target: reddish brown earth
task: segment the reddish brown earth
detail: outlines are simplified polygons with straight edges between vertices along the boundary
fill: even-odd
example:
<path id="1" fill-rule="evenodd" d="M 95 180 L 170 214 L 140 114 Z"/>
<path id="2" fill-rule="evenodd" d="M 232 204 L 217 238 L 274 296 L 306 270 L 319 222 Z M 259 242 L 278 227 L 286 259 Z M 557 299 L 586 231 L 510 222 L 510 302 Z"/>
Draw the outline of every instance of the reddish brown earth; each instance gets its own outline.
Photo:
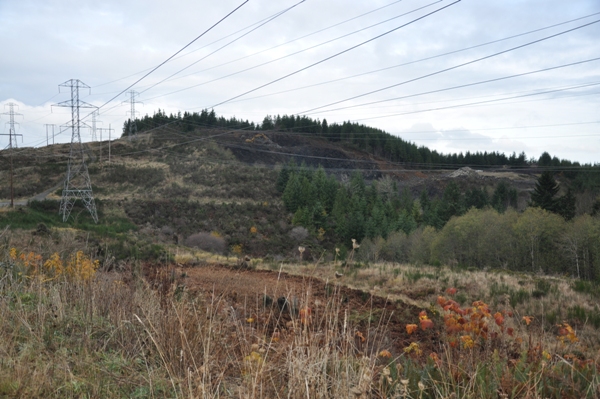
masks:
<path id="1" fill-rule="evenodd" d="M 336 284 L 336 280 L 327 282 L 315 278 L 291 275 L 274 271 L 261 270 L 236 269 L 229 266 L 213 264 L 209 265 L 183 268 L 179 267 L 159 268 L 147 264 L 145 273 L 158 289 L 165 276 L 175 280 L 179 290 L 185 290 L 191 295 L 203 295 L 207 298 L 217 298 L 235 310 L 240 320 L 252 318 L 254 323 L 264 329 L 266 336 L 271 334 L 276 330 L 283 331 L 300 322 L 299 310 L 307 307 L 311 309 L 311 327 L 318 330 L 325 328 L 334 314 L 338 316 L 337 324 L 343 324 L 345 316 L 356 335 L 357 346 L 361 346 L 360 333 L 365 337 L 365 342 L 372 342 L 371 348 L 360 348 L 364 350 L 388 349 L 395 355 L 399 355 L 411 342 L 418 341 L 422 349 L 434 349 L 437 333 L 433 331 L 421 331 L 410 336 L 406 333 L 406 324 L 413 323 L 418 324 L 420 308 L 402 303 L 396 303 L 383 298 Z M 294 305 L 295 311 L 288 308 L 281 309 L 280 304 L 284 302 L 284 297 Z"/>

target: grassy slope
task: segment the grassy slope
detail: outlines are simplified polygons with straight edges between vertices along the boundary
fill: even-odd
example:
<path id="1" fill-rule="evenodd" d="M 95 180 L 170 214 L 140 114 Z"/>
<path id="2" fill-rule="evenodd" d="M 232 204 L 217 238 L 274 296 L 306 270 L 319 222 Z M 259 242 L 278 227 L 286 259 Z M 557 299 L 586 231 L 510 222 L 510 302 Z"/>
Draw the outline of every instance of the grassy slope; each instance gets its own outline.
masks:
<path id="1" fill-rule="evenodd" d="M 132 264 L 126 272 L 102 272 L 87 282 L 46 272 L 34 276 L 21 260 L 9 256 L 7 249 L 20 240 L 3 235 L 0 275 L 0 353 L 0 397 L 242 397 L 337 398 L 341 397 L 468 398 L 594 398 L 600 391 L 600 375 L 597 370 L 597 332 L 575 325 L 579 342 L 560 344 L 556 326 L 546 327 L 535 298 L 530 295 L 512 305 L 510 292 L 548 288 L 541 298 L 545 306 L 556 307 L 568 299 L 584 303 L 598 294 L 597 290 L 570 289 L 572 283 L 562 279 L 539 279 L 529 276 L 462 272 L 397 265 L 380 265 L 358 269 L 339 269 L 346 275 L 338 281 L 401 299 L 397 290 L 423 306 L 434 324 L 433 329 L 413 333 L 413 344 L 398 352 L 386 353 L 388 347 L 386 318 L 376 309 L 360 318 L 346 317 L 354 312 L 334 289 L 327 298 L 320 298 L 322 310 L 304 321 L 302 314 L 285 316 L 277 331 L 269 327 L 272 323 L 256 321 L 282 318 L 274 308 L 247 313 L 245 301 L 232 302 L 228 296 L 194 293 L 185 287 L 185 278 L 174 280 L 170 271 L 159 268 L 151 286 L 141 275 L 141 270 Z M 454 297 L 466 310 L 473 298 L 485 299 L 492 312 L 506 309 L 504 327 L 515 329 L 512 337 L 502 332 L 492 316 L 481 319 L 498 338 L 476 339 L 472 349 L 462 337 L 474 334 L 463 331 L 456 347 L 451 345 L 453 337 L 444 329 L 444 312 L 433 298 L 452 284 L 459 288 Z M 86 246 L 74 230 L 57 230 L 35 240 L 45 261 L 54 250 L 67 254 Z M 336 264 L 288 264 L 287 268 L 297 273 L 331 277 Z M 535 316 L 529 327 L 521 318 L 522 314 Z M 360 324 L 372 319 L 381 321 L 366 328 Z M 506 288 L 499 290 L 485 281 L 495 281 Z M 404 322 L 420 325 L 416 315 Z"/>
<path id="2" fill-rule="evenodd" d="M 441 338 L 436 352 L 443 361 L 436 368 L 426 353 L 407 352 L 389 361 L 373 352 L 363 358 L 357 354 L 360 340 L 331 317 L 325 320 L 334 336 L 298 328 L 276 342 L 244 320 L 225 311 L 231 305 L 223 298 L 181 296 L 176 286 L 159 292 L 146 285 L 134 263 L 118 263 L 118 258 L 171 258 L 191 265 L 204 254 L 174 246 L 174 235 L 181 240 L 198 231 L 219 231 L 230 244 L 285 248 L 292 257 L 297 245 L 287 234 L 291 227 L 274 191 L 276 172 L 269 167 L 238 164 L 231 152 L 213 144 L 201 142 L 158 152 L 139 152 L 165 145 L 165 138 L 158 135 L 145 141 L 113 143 L 113 163 L 98 162 L 89 165 L 102 223 L 95 226 L 83 208 L 73 210 L 74 221 L 64 225 L 58 216 L 56 199 L 14 212 L 0 212 L 0 224 L 18 228 L 1 236 L 0 354 L 0 396 L 16 397 L 166 397 L 275 397 L 279 396 L 310 397 L 447 397 L 454 391 L 461 397 L 495 397 L 504 392 L 510 397 L 595 397 L 600 383 L 594 367 L 580 367 L 572 356 L 598 361 L 600 314 L 598 308 L 598 288 L 566 279 L 387 264 L 341 270 L 336 264 L 284 264 L 272 261 L 255 261 L 261 267 L 277 269 L 334 280 L 334 269 L 345 273 L 340 282 L 381 296 L 418 305 L 430 312 Z M 523 341 L 517 350 L 513 338 L 479 345 L 476 351 L 452 348 L 444 340 L 443 320 L 435 299 L 449 287 L 457 287 L 456 301 L 465 308 L 478 299 L 487 302 L 492 310 L 511 310 L 515 315 L 506 321 Z M 127 273 L 103 273 L 90 285 L 60 280 L 45 281 L 23 278 L 7 259 L 10 246 L 43 254 L 46 259 L 55 250 L 65 257 L 80 249 L 101 259 L 106 268 L 119 268 Z M 30 156 L 19 167 L 19 182 L 25 194 L 31 182 L 40 182 L 36 190 L 42 190 L 55 181 L 41 182 L 38 171 L 47 160 Z M 559 345 L 557 324 L 567 321 L 576 329 L 579 343 Z M 528 328 L 520 316 L 534 316 L 533 324 Z M 41 221 L 51 230 L 35 231 Z M 51 168 L 67 167 L 56 161 Z M 224 262 L 224 258 L 206 260 Z M 551 355 L 545 359 L 542 349 Z"/>

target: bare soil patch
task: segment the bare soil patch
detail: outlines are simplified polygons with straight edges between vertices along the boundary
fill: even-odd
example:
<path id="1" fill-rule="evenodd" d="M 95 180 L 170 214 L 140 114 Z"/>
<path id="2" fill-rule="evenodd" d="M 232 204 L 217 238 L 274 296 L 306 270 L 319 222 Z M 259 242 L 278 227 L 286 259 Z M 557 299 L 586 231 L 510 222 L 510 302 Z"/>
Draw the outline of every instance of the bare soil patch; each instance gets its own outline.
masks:
<path id="1" fill-rule="evenodd" d="M 437 340 L 433 331 L 423 331 L 409 336 L 406 331 L 406 323 L 418 323 L 418 314 L 422 309 L 408 304 L 397 302 L 362 291 L 343 286 L 334 281 L 325 281 L 313 277 L 297 276 L 281 272 L 262 270 L 235 269 L 230 266 L 211 264 L 197 267 L 159 267 L 152 265 L 145 265 L 145 274 L 158 290 L 165 273 L 174 281 L 180 291 L 185 290 L 191 295 L 203 295 L 208 298 L 218 297 L 237 313 L 241 320 L 251 319 L 269 334 L 277 330 L 282 331 L 297 325 L 300 318 L 299 311 L 307 307 L 311 309 L 312 317 L 318 329 L 319 317 L 333 308 L 338 310 L 340 323 L 346 322 L 356 330 L 357 337 L 370 337 L 379 336 L 371 350 L 384 347 L 397 356 L 412 342 L 419 341 L 421 348 L 432 348 Z M 338 301 L 332 306 L 331 301 Z"/>

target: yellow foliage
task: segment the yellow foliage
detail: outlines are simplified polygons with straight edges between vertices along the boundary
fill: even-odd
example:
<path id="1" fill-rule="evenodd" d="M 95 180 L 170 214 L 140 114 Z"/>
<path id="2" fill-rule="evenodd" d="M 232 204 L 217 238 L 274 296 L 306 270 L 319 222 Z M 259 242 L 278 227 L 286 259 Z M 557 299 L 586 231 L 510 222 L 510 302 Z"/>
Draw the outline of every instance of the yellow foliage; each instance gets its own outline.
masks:
<path id="1" fill-rule="evenodd" d="M 254 226 L 253 225 L 250 229 L 250 233 L 255 234 L 257 233 L 257 228 Z"/>
<path id="2" fill-rule="evenodd" d="M 463 342 L 463 346 L 465 349 L 472 348 L 474 347 L 475 343 L 470 335 L 465 335 L 460 337 L 461 341 Z"/>
<path id="3" fill-rule="evenodd" d="M 65 269 L 66 274 L 70 277 L 76 279 L 86 281 L 94 277 L 96 271 L 99 266 L 99 260 L 93 261 L 84 254 L 83 251 L 78 251 L 77 253 L 70 256 L 69 260 Z"/>
<path id="4" fill-rule="evenodd" d="M 64 268 L 62 260 L 57 252 L 56 252 L 51 255 L 51 256 L 44 264 L 45 269 L 53 275 L 56 276 L 63 274 L 64 270 Z"/>
<path id="5" fill-rule="evenodd" d="M 28 274 L 33 275 L 37 275 L 39 272 L 39 267 L 42 263 L 42 257 L 34 252 L 30 252 L 27 254 L 21 253 L 18 258 L 21 264 L 28 270 Z"/>
<path id="6" fill-rule="evenodd" d="M 323 240 L 324 238 L 324 236 L 326 232 L 322 227 L 318 229 L 318 237 L 317 235 L 318 240 Z"/>
<path id="7" fill-rule="evenodd" d="M 258 353 L 254 351 L 252 351 L 249 355 L 244 358 L 245 361 L 250 362 L 259 362 L 262 360 L 262 356 Z"/>
<path id="8" fill-rule="evenodd" d="M 177 253 L 179 254 L 175 254 L 174 259 L 175 262 L 182 265 L 187 265 L 191 263 L 197 259 L 191 254 L 189 253 L 181 253 L 183 254 Z"/>
<path id="9" fill-rule="evenodd" d="M 242 253 L 243 248 L 241 244 L 236 244 L 231 247 L 231 250 L 234 254 L 241 255 Z"/>
<path id="10" fill-rule="evenodd" d="M 49 258 L 44 261 L 41 255 L 32 252 L 19 254 L 15 248 L 11 248 L 9 255 L 12 260 L 18 263 L 25 269 L 28 276 L 33 276 L 44 275 L 51 278 L 55 278 L 64 275 L 71 279 L 87 281 L 93 278 L 99 266 L 99 260 L 92 261 L 82 250 L 71 255 L 66 265 L 57 252 L 53 253 Z"/>
<path id="11" fill-rule="evenodd" d="M 414 353 L 418 356 L 419 355 L 421 355 L 422 351 L 420 348 L 418 343 L 414 342 L 412 342 L 409 346 L 404 348 L 404 352 L 408 354 L 410 353 Z"/>
<path id="12" fill-rule="evenodd" d="M 579 341 L 579 340 L 574 329 L 567 323 L 563 323 L 558 325 L 559 329 L 559 336 L 557 337 L 563 345 L 564 345 L 567 340 L 571 343 L 574 343 Z"/>

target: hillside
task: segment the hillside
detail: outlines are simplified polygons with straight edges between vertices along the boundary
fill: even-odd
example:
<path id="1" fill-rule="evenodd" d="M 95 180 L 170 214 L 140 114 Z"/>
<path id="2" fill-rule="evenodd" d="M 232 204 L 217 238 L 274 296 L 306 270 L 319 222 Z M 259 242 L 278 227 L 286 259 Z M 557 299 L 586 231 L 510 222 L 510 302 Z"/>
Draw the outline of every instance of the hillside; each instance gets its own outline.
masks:
<path id="1" fill-rule="evenodd" d="M 461 173 L 440 169 L 412 169 L 374 155 L 351 144 L 334 143 L 323 138 L 272 131 L 252 131 L 220 129 L 201 129 L 185 132 L 166 126 L 139 135 L 138 140 L 117 139 L 110 144 L 110 161 L 108 141 L 85 144 L 85 151 L 94 193 L 102 218 L 99 226 L 93 227 L 86 218 L 86 212 L 74 212 L 76 226 L 97 231 L 102 242 L 105 232 L 109 241 L 135 225 L 136 234 L 128 235 L 126 241 L 138 237 L 150 246 L 182 242 L 193 234 L 201 232 L 217 232 L 224 236 L 226 246 L 242 245 L 246 252 L 260 256 L 289 254 L 298 243 L 288 236 L 293 227 L 276 188 L 280 167 L 292 159 L 313 168 L 322 167 L 339 181 L 349 181 L 353 171 L 361 171 L 366 181 L 394 181 L 400 192 L 407 187 L 414 199 L 425 189 L 433 198 L 440 197 L 449 181 L 455 181 L 464 190 L 474 187 L 484 187 L 491 192 L 500 180 L 508 182 L 519 191 L 519 208 L 523 208 L 535 181 L 534 171 L 512 171 L 502 168 L 480 172 Z M 45 214 L 41 220 L 17 214 L 1 222 L 34 229 L 40 220 L 49 225 L 62 225 L 56 214 L 62 185 L 66 170 L 69 145 L 62 144 L 39 148 L 18 149 L 13 159 L 15 174 L 15 199 L 20 206 L 32 199 L 54 201 L 38 205 L 36 209 Z M 8 156 L 1 157 L 3 181 L 8 181 Z M 0 188 L 0 196 L 6 205 L 10 194 L 6 184 Z M 121 247 L 117 252 L 117 258 L 127 257 L 127 251 Z M 259 230 L 259 235 L 248 234 L 253 227 Z"/>
<path id="2" fill-rule="evenodd" d="M 182 244 L 194 234 L 213 234 L 219 236 L 218 253 L 233 254 L 232 250 L 255 256 L 290 256 L 300 242 L 311 248 L 314 254 L 343 244 L 339 240 L 350 240 L 348 235 L 334 233 L 334 225 L 314 226 L 309 237 L 294 234 L 294 211 L 282 203 L 281 168 L 291 162 L 313 170 L 321 167 L 341 184 L 349 184 L 354 172 L 359 171 L 367 185 L 377 186 L 381 194 L 395 188 L 397 210 L 404 207 L 418 225 L 421 216 L 414 213 L 415 200 L 425 192 L 434 201 L 440 201 L 450 185 L 465 194 L 472 193 L 474 202 L 462 207 L 477 206 L 482 194 L 493 201 L 499 188 L 505 189 L 502 210 L 509 204 L 519 210 L 525 209 L 539 173 L 535 166 L 521 166 L 524 155 L 518 158 L 492 153 L 466 155 L 469 160 L 478 161 L 471 168 L 432 163 L 392 162 L 376 144 L 364 147 L 358 129 L 375 135 L 379 142 L 392 143 L 406 153 L 432 153 L 428 149 L 420 148 L 386 133 L 360 125 L 327 125 L 325 121 L 285 117 L 265 118 L 261 127 L 234 119 L 226 120 L 206 112 L 176 117 L 163 115 L 160 111 L 152 117 L 139 119 L 140 135 L 134 142 L 124 139 L 84 144 L 84 149 L 95 196 L 102 217 L 99 226 L 92 226 L 85 213 L 78 209 L 71 223 L 63 224 L 53 209 L 57 210 L 69 152 L 68 144 L 15 150 L 13 161 L 15 173 L 14 193 L 18 205 L 22 206 L 31 200 L 47 200 L 19 213 L 5 213 L 0 224 L 33 228 L 41 221 L 50 226 L 72 225 L 95 232 L 94 238 L 119 259 L 126 259 L 131 256 L 157 257 L 165 245 Z M 580 191 L 577 197 L 578 214 L 589 213 L 594 202 L 594 191 Z M 8 181 L 9 154 L 5 151 L 0 159 L 3 181 Z M 566 175 L 558 175 L 562 194 L 577 182 Z M 8 185 L 1 185 L 0 198 L 6 206 L 10 194 Z M 445 156 L 435 153 L 440 160 L 466 159 L 462 154 Z M 449 216 L 427 222 L 439 228 Z M 489 159 L 500 162 L 497 166 L 477 164 Z M 323 226 L 329 233 L 319 238 L 316 229 Z M 359 231 L 352 236 L 360 239 L 365 235 Z M 409 234 L 413 228 L 405 227 L 404 231 Z M 544 162 L 561 162 L 550 158 Z"/>
<path id="3" fill-rule="evenodd" d="M 600 390 L 598 360 L 599 340 L 600 218 L 589 215 L 594 196 L 577 192 L 577 215 L 567 220 L 558 214 L 527 206 L 541 171 L 537 168 L 418 167 L 392 162 L 349 143 L 277 131 L 246 131 L 210 128 L 185 131 L 164 127 L 141 133 L 137 140 L 118 139 L 110 143 L 110 163 L 107 142 L 84 145 L 99 216 L 97 225 L 79 203 L 65 224 L 57 214 L 69 145 L 21 149 L 14 161 L 19 206 L 0 209 L 0 319 L 0 349 L 11 362 L 0 366 L 0 396 L 17 397 L 87 396 L 94 397 L 350 397 L 373 398 L 388 397 L 471 398 L 522 397 L 593 398 Z M 562 174 L 557 189 L 563 199 L 574 180 Z"/>

